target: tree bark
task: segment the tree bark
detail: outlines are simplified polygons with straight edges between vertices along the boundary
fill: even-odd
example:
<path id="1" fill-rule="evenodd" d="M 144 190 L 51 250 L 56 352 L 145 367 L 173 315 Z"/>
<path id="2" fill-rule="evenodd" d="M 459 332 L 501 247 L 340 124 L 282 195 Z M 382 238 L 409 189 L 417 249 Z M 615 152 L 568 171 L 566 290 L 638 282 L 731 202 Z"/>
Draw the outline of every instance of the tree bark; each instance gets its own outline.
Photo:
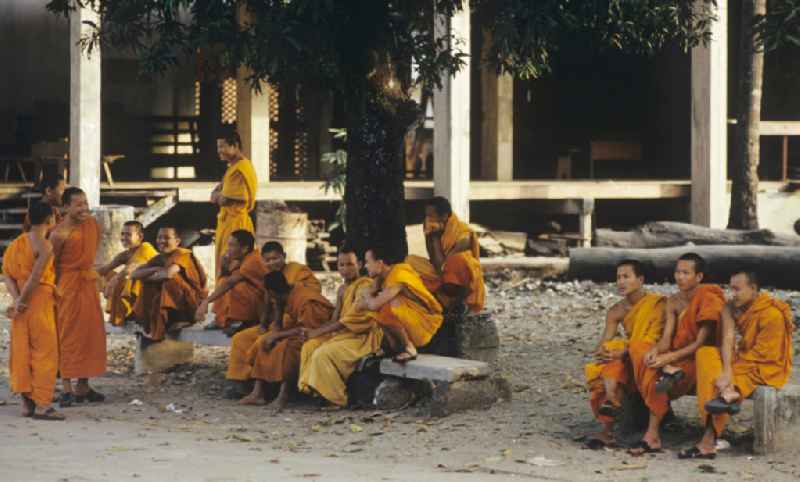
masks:
<path id="1" fill-rule="evenodd" d="M 758 229 L 757 203 L 758 183 L 758 169 L 760 153 L 760 133 L 761 107 L 764 61 L 764 51 L 757 43 L 753 25 L 757 16 L 766 14 L 766 0 L 742 0 L 741 37 L 740 50 L 742 54 L 739 70 L 738 111 L 738 122 L 736 133 L 734 164 L 732 175 L 731 202 L 728 229 Z"/>
<path id="2" fill-rule="evenodd" d="M 689 224 L 674 222 L 651 222 L 638 227 L 631 231 L 621 232 L 608 229 L 597 229 L 593 238 L 597 247 L 640 248 L 657 248 L 685 246 L 689 244 L 698 245 L 761 245 L 784 246 L 800 246 L 800 236 L 777 234 L 767 229 L 746 231 L 715 229 Z"/>

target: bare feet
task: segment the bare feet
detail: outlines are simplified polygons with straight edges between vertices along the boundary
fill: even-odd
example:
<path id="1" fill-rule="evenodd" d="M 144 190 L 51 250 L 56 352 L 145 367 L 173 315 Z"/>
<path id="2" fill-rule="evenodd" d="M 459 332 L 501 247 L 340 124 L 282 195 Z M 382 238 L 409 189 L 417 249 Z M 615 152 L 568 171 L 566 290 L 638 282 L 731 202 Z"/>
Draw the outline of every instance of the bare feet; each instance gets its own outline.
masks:
<path id="1" fill-rule="evenodd" d="M 727 403 L 733 403 L 739 400 L 740 396 L 739 392 L 731 386 L 730 386 L 724 390 L 720 393 L 720 397 Z"/>
<path id="2" fill-rule="evenodd" d="M 681 369 L 677 367 L 670 365 L 664 365 L 662 368 L 662 373 L 669 375 L 672 375 L 680 371 L 681 371 Z"/>
<path id="3" fill-rule="evenodd" d="M 263 397 L 261 393 L 252 392 L 238 401 L 239 404 L 244 405 L 251 405 L 255 406 L 266 405 L 266 402 Z"/>
<path id="4" fill-rule="evenodd" d="M 418 355 L 417 351 L 413 345 L 407 345 L 404 352 L 402 352 L 394 356 L 393 361 L 400 363 L 406 363 L 416 359 Z"/>
<path id="5" fill-rule="evenodd" d="M 36 408 L 35 403 L 31 399 L 24 395 L 22 395 L 22 406 L 21 415 L 24 417 L 31 417 L 34 413 Z"/>
<path id="6" fill-rule="evenodd" d="M 650 453 L 658 453 L 662 451 L 662 447 L 660 437 L 654 437 L 646 433 L 645 434 L 641 441 L 629 450 L 628 453 L 633 456 L 639 456 Z"/>
<path id="7" fill-rule="evenodd" d="M 65 416 L 56 410 L 52 407 L 48 406 L 49 407 L 36 407 L 36 409 L 32 416 L 32 418 L 39 420 L 56 421 L 65 421 Z"/>
<path id="8" fill-rule="evenodd" d="M 615 438 L 610 433 L 606 432 L 599 432 L 588 436 L 587 437 L 584 443 L 585 447 L 593 450 L 597 450 L 606 447 L 616 446 Z"/>
<path id="9" fill-rule="evenodd" d="M 285 409 L 288 404 L 289 398 L 289 388 L 288 383 L 284 382 L 281 386 L 280 392 L 274 401 L 270 404 L 269 408 L 272 412 L 274 416 L 275 415 L 281 413 Z"/>

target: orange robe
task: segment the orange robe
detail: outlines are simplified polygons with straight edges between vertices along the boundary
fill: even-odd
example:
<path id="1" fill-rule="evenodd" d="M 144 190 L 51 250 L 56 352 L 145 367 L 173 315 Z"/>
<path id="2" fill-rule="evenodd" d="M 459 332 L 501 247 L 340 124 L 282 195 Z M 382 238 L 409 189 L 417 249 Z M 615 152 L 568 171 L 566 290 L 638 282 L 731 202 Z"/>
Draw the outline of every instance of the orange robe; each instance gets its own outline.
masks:
<path id="1" fill-rule="evenodd" d="M 201 302 L 207 296 L 205 271 L 189 249 L 178 248 L 168 255 L 161 254 L 151 259 L 145 266 L 167 268 L 173 265 L 178 265 L 180 269 L 176 276 L 167 280 L 151 281 L 143 280 L 141 293 L 134 307 L 134 312 L 138 321 L 145 323 L 146 329 L 154 340 L 163 340 L 168 325 L 177 322 L 182 322 L 194 323 L 196 310 Z"/>
<path id="2" fill-rule="evenodd" d="M 642 341 L 630 342 L 629 349 L 629 354 L 633 369 L 633 374 L 637 388 L 649 408 L 650 412 L 663 417 L 669 409 L 669 400 L 678 398 L 690 392 L 696 383 L 695 356 L 690 356 L 671 364 L 684 372 L 684 379 L 674 385 L 671 393 L 658 393 L 655 389 L 658 380 L 661 375 L 661 370 L 647 367 L 644 363 L 644 356 L 653 347 L 654 343 Z M 675 351 L 685 347 L 695 341 L 701 326 L 700 322 L 709 321 L 719 324 L 722 309 L 725 302 L 724 293 L 718 285 L 701 285 L 684 311 L 679 316 L 671 342 L 670 351 Z M 710 327 L 712 340 L 716 327 Z"/>
<path id="3" fill-rule="evenodd" d="M 426 346 L 443 322 L 442 307 L 438 301 L 425 286 L 420 276 L 409 264 L 403 263 L 394 264 L 383 283 L 383 289 L 399 285 L 403 288 L 398 296 L 379 309 L 378 322 L 383 326 L 396 326 L 404 329 L 415 347 Z"/>
<path id="4" fill-rule="evenodd" d="M 447 297 L 438 291 L 443 283 L 465 287 L 469 290 L 464 302 L 473 313 L 481 312 L 485 304 L 485 287 L 482 271 L 479 260 L 480 248 L 476 234 L 454 214 L 451 214 L 443 230 L 441 238 L 442 250 L 445 260 L 440 273 L 428 259 L 413 255 L 408 256 L 406 260 L 420 275 L 427 289 L 439 298 L 440 302 L 447 303 Z M 470 247 L 468 251 L 453 252 L 455 245 L 461 240 L 468 237 L 470 241 Z M 426 232 L 430 223 L 426 219 Z"/>
<path id="5" fill-rule="evenodd" d="M 109 313 L 109 320 L 112 325 L 117 326 L 122 326 L 133 313 L 133 308 L 141 292 L 141 288 L 142 284 L 140 280 L 134 280 L 127 278 L 122 280 L 111 288 L 111 295 L 106 301 L 106 312 Z M 143 242 L 131 256 L 127 265 L 141 265 L 158 255 L 157 250 L 148 242 Z M 108 274 L 114 276 L 114 272 Z"/>
<path id="6" fill-rule="evenodd" d="M 753 302 L 747 310 L 736 319 L 736 328 L 741 337 L 732 362 L 732 382 L 741 396 L 740 400 L 749 397 L 759 385 L 764 385 L 779 388 L 786 384 L 791 374 L 793 358 L 792 334 L 795 328 L 791 308 L 785 303 L 762 292 Z M 720 349 L 716 347 L 703 347 L 696 353 L 697 369 L 697 402 L 702 423 L 707 423 L 709 418 L 704 405 L 718 395 L 714 382 L 722 373 L 723 368 Z M 715 432 L 719 437 L 729 419 L 729 414 L 711 415 Z"/>
<path id="7" fill-rule="evenodd" d="M 628 312 L 623 319 L 622 324 L 628 341 L 619 338 L 607 341 L 603 345 L 606 350 L 613 351 L 625 350 L 630 342 L 656 343 L 663 332 L 665 297 L 654 293 L 646 293 Z M 598 414 L 598 409 L 607 399 L 604 380 L 614 380 L 627 391 L 633 389 L 630 363 L 626 360 L 614 360 L 610 362 L 598 362 L 590 363 L 585 366 L 585 374 L 590 393 L 590 405 L 596 418 L 602 422 L 611 422 L 612 418 Z"/>
<path id="8" fill-rule="evenodd" d="M 233 322 L 242 321 L 258 322 L 261 314 L 266 308 L 264 304 L 265 291 L 262 280 L 268 271 L 262 258 L 258 252 L 254 251 L 245 256 L 237 270 L 244 278 L 241 282 L 237 283 L 213 303 L 213 310 L 215 314 L 215 323 L 223 329 Z M 226 278 L 220 278 L 221 283 Z"/>
<path id="9" fill-rule="evenodd" d="M 300 358 L 303 342 L 297 337 L 284 338 L 272 346 L 270 350 L 265 351 L 262 346 L 262 342 L 268 333 L 259 337 L 256 342 L 257 353 L 251 375 L 252 378 L 271 382 L 280 382 L 296 378 L 300 365 Z M 321 294 L 313 290 L 298 285 L 293 287 L 287 298 L 281 330 L 287 330 L 300 327 L 310 330 L 316 329 L 330 321 L 335 307 Z"/>
<path id="10" fill-rule="evenodd" d="M 90 217 L 80 225 L 74 226 L 64 242 L 61 252 L 56 260 L 57 286 L 61 296 L 57 306 L 57 324 L 59 335 L 60 361 L 60 376 L 65 379 L 98 377 L 106 372 L 106 336 L 97 283 L 98 275 L 93 268 L 100 236 L 99 226 L 94 218 Z"/>
<path id="11" fill-rule="evenodd" d="M 232 336 L 228 367 L 225 378 L 232 380 L 243 381 L 250 379 L 254 361 L 258 350 L 256 343 L 258 338 L 262 333 L 260 326 L 255 326 L 243 330 Z M 294 262 L 285 263 L 282 271 L 289 285 L 295 286 L 299 285 L 321 294 L 321 283 L 307 266 Z"/>
<path id="12" fill-rule="evenodd" d="M 56 289 L 54 264 L 52 258 L 46 265 L 38 284 L 31 293 L 26 310 L 11 320 L 11 334 L 9 364 L 11 392 L 22 394 L 33 400 L 37 406 L 48 406 L 53 400 L 58 368 L 59 352 L 55 316 Z M 11 243 L 4 253 L 3 262 L 3 274 L 14 281 L 21 292 L 30 276 L 35 260 L 33 249 L 28 234 L 22 234 Z"/>
<path id="13" fill-rule="evenodd" d="M 254 234 L 254 227 L 249 213 L 254 209 L 257 189 L 257 179 L 255 171 L 250 160 L 243 158 L 227 168 L 222 181 L 222 188 L 220 194 L 224 197 L 238 201 L 230 205 L 220 207 L 215 235 L 215 246 L 216 272 L 220 273 L 220 260 L 226 249 L 229 236 L 236 230 L 245 230 Z"/>

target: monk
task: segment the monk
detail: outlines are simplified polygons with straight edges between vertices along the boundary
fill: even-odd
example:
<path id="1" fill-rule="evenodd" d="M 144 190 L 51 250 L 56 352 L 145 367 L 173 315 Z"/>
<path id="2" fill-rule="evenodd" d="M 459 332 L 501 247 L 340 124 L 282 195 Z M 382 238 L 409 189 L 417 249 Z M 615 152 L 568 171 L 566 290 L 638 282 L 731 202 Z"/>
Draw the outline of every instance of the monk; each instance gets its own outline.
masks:
<path id="1" fill-rule="evenodd" d="M 231 233 L 241 229 L 253 233 L 254 229 L 252 221 L 249 214 L 255 206 L 256 193 L 258 184 L 255 171 L 250 160 L 244 157 L 241 150 L 241 140 L 237 131 L 231 131 L 217 140 L 217 148 L 220 159 L 229 164 L 222 181 L 212 192 L 210 201 L 220 207 L 217 222 L 215 241 L 215 249 L 216 271 L 218 278 L 221 268 L 221 259 L 227 246 L 228 239 Z"/>
<path id="2" fill-rule="evenodd" d="M 722 326 L 721 345 L 701 347 L 696 353 L 697 375 L 697 399 L 701 422 L 705 424 L 704 434 L 698 445 L 678 453 L 680 459 L 714 459 L 716 454 L 716 441 L 724 429 L 730 415 L 739 412 L 741 401 L 751 395 L 758 386 L 784 387 L 791 374 L 793 358 L 792 334 L 795 328 L 791 308 L 785 303 L 759 291 L 759 282 L 755 272 L 741 269 L 731 277 L 730 284 L 732 299 L 722 310 Z M 741 337 L 736 350 L 735 342 L 737 332 Z"/>
<path id="3" fill-rule="evenodd" d="M 230 326 L 245 327 L 258 324 L 261 314 L 265 309 L 264 301 L 265 293 L 263 286 L 263 278 L 268 271 L 260 254 L 254 250 L 255 240 L 252 234 L 245 230 L 237 230 L 232 233 L 228 240 L 228 247 L 223 260 L 222 278 L 220 278 L 214 290 L 198 307 L 195 318 L 198 322 L 204 320 L 208 312 L 209 304 L 213 302 L 213 308 L 215 315 L 214 326 L 225 329 Z"/>
<path id="4" fill-rule="evenodd" d="M 123 226 L 120 236 L 121 243 L 125 250 L 118 254 L 108 263 L 97 270 L 100 276 L 107 279 L 104 289 L 104 295 L 106 299 L 106 311 L 109 315 L 109 322 L 115 326 L 122 326 L 133 315 L 133 308 L 141 292 L 141 281 L 133 280 L 130 277 L 134 270 L 147 262 L 158 254 L 155 248 L 148 242 L 144 241 L 144 227 L 139 221 L 126 221 Z M 120 271 L 115 271 L 121 267 Z"/>
<path id="5" fill-rule="evenodd" d="M 48 204 L 36 201 L 28 209 L 29 229 L 14 240 L 5 251 L 3 259 L 4 282 L 13 301 L 7 313 L 11 321 L 10 364 L 10 379 L 11 391 L 21 395 L 23 401 L 22 416 L 45 420 L 64 420 L 64 416 L 52 407 L 58 368 L 58 339 L 55 317 L 56 287 L 52 245 L 45 237 L 54 224 L 53 208 Z"/>
<path id="6" fill-rule="evenodd" d="M 596 361 L 585 366 L 585 372 L 590 394 L 590 404 L 596 418 L 603 426 L 603 431 L 589 438 L 586 444 L 589 448 L 597 449 L 614 444 L 613 429 L 615 419 L 620 413 L 624 392 L 636 389 L 632 386 L 631 367 L 628 358 L 628 343 L 639 342 L 654 344 L 661 336 L 664 323 L 664 309 L 666 301 L 663 296 L 645 291 L 643 287 L 645 281 L 643 267 L 639 261 L 630 259 L 622 261 L 616 266 L 618 291 L 624 298 L 612 306 L 607 313 L 604 332 L 594 353 Z M 621 325 L 627 340 L 617 337 Z"/>
<path id="7" fill-rule="evenodd" d="M 173 225 L 159 228 L 156 241 L 160 253 L 133 271 L 130 279 L 142 281 L 142 289 L 134 307 L 135 318 L 145 326 L 143 336 L 154 341 L 163 340 L 167 331 L 175 332 L 194 323 L 196 310 L 207 294 L 205 270 L 189 249 L 181 248 L 179 233 Z"/>
<path id="8" fill-rule="evenodd" d="M 407 261 L 420 275 L 427 289 L 434 293 L 445 309 L 463 313 L 465 305 L 470 312 L 477 313 L 483 309 L 485 302 L 485 287 L 479 259 L 480 249 L 477 235 L 453 213 L 449 201 L 443 197 L 434 197 L 425 206 L 426 216 L 423 227 L 429 259 L 413 255 L 407 257 Z"/>
<path id="9" fill-rule="evenodd" d="M 225 392 L 225 398 L 232 399 L 239 399 L 251 392 L 246 387 L 250 378 L 257 350 L 256 344 L 258 337 L 266 333 L 268 326 L 267 322 L 260 317 L 261 323 L 257 326 L 251 327 L 238 332 L 232 337 L 228 368 L 226 373 L 227 385 Z M 264 244 L 261 250 L 261 256 L 268 272 L 281 272 L 291 286 L 299 285 L 321 294 L 321 283 L 307 266 L 294 262 L 286 262 L 286 255 L 281 243 L 271 241 Z M 266 293 L 263 305 L 267 308 L 271 303 L 270 296 Z"/>
<path id="10" fill-rule="evenodd" d="M 666 320 L 662 336 L 655 345 L 644 341 L 631 342 L 628 347 L 636 386 L 650 412 L 647 429 L 641 441 L 632 448 L 630 454 L 637 455 L 661 451 L 660 424 L 669 409 L 669 401 L 689 393 L 696 384 L 695 353 L 700 347 L 712 343 L 725 301 L 723 290 L 717 285 L 701 284 L 705 271 L 705 260 L 695 253 L 686 253 L 678 259 L 675 270 L 675 280 L 679 290 L 677 294 L 670 296 L 665 304 Z"/>
<path id="11" fill-rule="evenodd" d="M 282 411 L 287 404 L 293 388 L 297 386 L 297 382 L 304 331 L 315 330 L 330 320 L 334 310 L 334 306 L 317 291 L 300 285 L 290 285 L 281 271 L 272 271 L 264 277 L 264 286 L 273 302 L 270 326 L 265 334 L 260 336 L 256 343 L 258 350 L 251 376 L 256 382 L 250 395 L 240 400 L 240 404 L 255 405 L 264 404 L 265 383 L 280 383 L 280 391 L 272 405 L 275 413 Z"/>
<path id="12" fill-rule="evenodd" d="M 66 188 L 66 184 L 62 175 L 56 174 L 48 174 L 43 177 L 40 183 L 37 187 L 37 191 L 41 192 L 41 197 L 40 201 L 50 206 L 54 213 L 55 222 L 51 228 L 51 230 L 62 221 L 62 216 L 61 210 L 62 202 L 62 197 L 63 193 Z M 31 221 L 27 215 L 23 223 L 23 232 L 27 232 L 31 226 Z"/>
<path id="13" fill-rule="evenodd" d="M 377 320 L 384 331 L 390 349 L 395 353 L 394 360 L 403 363 L 416 359 L 417 355 L 417 348 L 427 345 L 443 322 L 442 306 L 425 286 L 420 276 L 410 265 L 393 258 L 387 249 L 383 246 L 374 245 L 366 251 L 365 258 L 369 276 L 374 280 L 370 292 L 357 302 L 359 310 L 378 312 Z"/>
<path id="14" fill-rule="evenodd" d="M 57 305 L 56 319 L 58 328 L 60 356 L 59 370 L 63 385 L 63 392 L 60 401 L 61 408 L 75 403 L 104 401 L 106 397 L 89 386 L 89 378 L 100 376 L 106 372 L 106 336 L 97 283 L 99 274 L 93 269 L 101 233 L 98 223 L 90 213 L 85 193 L 80 188 L 70 187 L 63 192 L 63 204 L 66 209 L 66 217 L 50 234 L 53 245 L 58 289 L 61 296 Z M 77 388 L 73 391 L 71 381 L 74 377 L 78 379 Z"/>
<path id="15" fill-rule="evenodd" d="M 380 350 L 383 334 L 377 322 L 377 313 L 356 309 L 357 297 L 366 295 L 372 283 L 371 278 L 359 276 L 363 266 L 352 247 L 346 245 L 339 249 L 337 261 L 338 271 L 344 282 L 337 292 L 337 303 L 330 322 L 314 330 L 301 330 L 301 339 L 306 340 L 302 348 L 298 389 L 304 393 L 321 396 L 335 407 L 346 407 L 348 403 L 346 386 L 347 380 L 355 369 L 359 360 Z"/>

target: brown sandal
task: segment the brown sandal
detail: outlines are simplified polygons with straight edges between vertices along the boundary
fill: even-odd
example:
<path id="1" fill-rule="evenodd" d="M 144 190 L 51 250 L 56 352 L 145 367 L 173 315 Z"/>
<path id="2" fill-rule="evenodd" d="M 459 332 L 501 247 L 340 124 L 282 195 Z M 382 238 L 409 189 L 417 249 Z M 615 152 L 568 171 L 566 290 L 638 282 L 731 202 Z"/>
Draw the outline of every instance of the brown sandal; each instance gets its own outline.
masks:
<path id="1" fill-rule="evenodd" d="M 65 416 L 51 407 L 41 413 L 34 413 L 31 417 L 38 420 L 55 421 L 65 421 Z"/>

